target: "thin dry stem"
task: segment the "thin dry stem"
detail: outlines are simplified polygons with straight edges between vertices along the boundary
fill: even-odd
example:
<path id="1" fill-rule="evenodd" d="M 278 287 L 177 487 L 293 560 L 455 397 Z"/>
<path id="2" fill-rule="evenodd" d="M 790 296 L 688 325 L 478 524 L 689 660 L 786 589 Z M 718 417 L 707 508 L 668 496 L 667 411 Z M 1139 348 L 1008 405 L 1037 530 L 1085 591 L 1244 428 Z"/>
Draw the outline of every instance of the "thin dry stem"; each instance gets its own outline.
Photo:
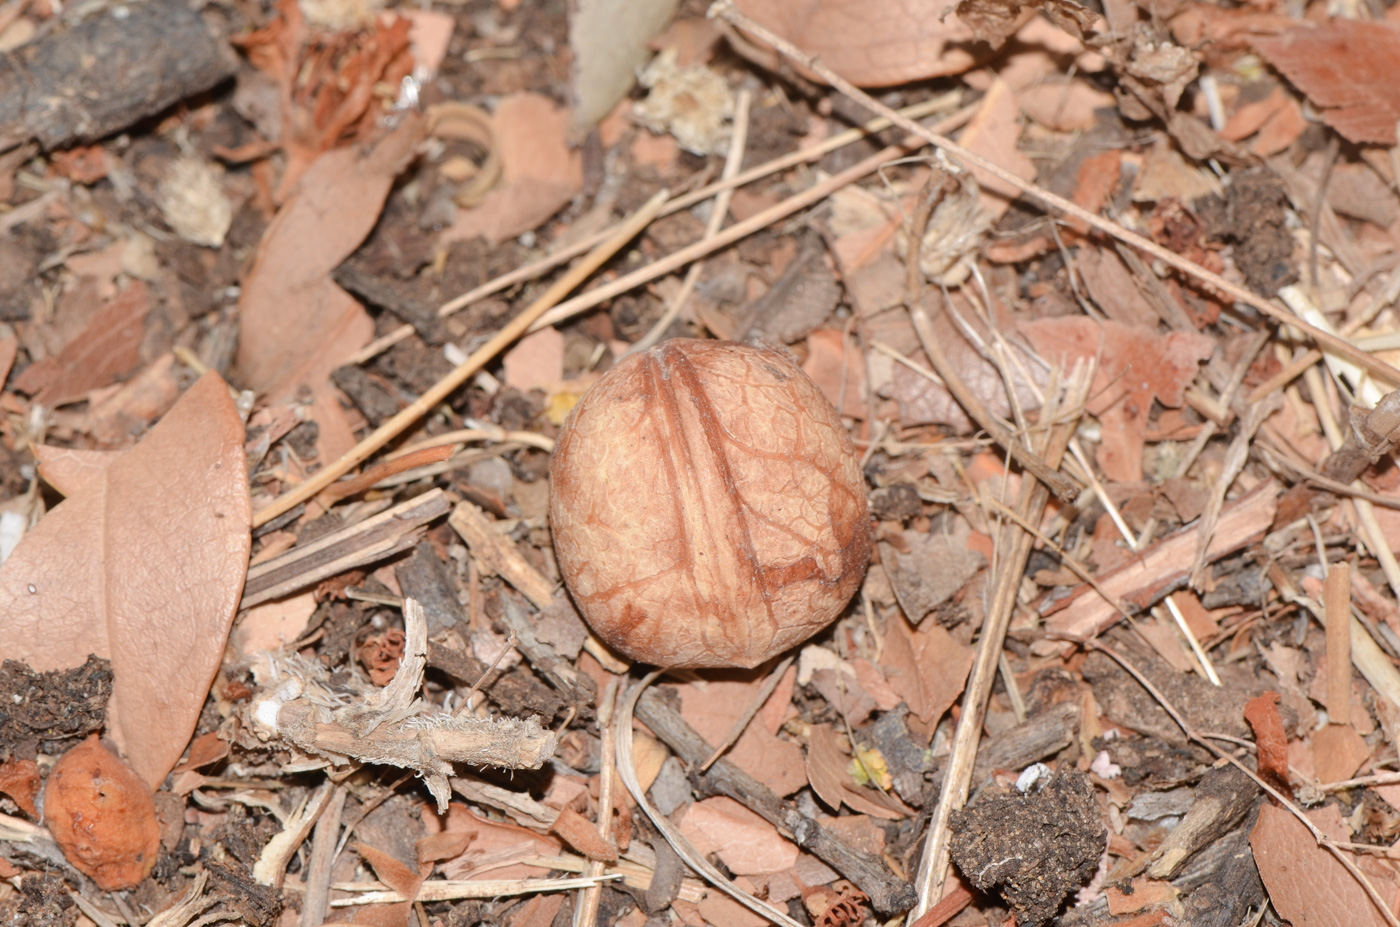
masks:
<path id="1" fill-rule="evenodd" d="M 995 419 L 980 400 L 962 380 L 957 371 L 943 352 L 926 313 L 920 308 L 910 306 L 909 314 L 921 345 L 948 390 L 971 417 L 1026 470 L 1064 501 L 1071 501 L 1078 495 L 1079 487 L 1030 450 Z"/>
<path id="2" fill-rule="evenodd" d="M 948 867 L 949 818 L 967 799 L 986 703 L 995 677 L 1004 640 L 1034 536 L 1014 524 L 1004 526 L 997 539 L 997 549 L 1004 552 L 994 573 L 995 581 L 981 631 L 972 669 L 969 675 L 940 794 L 930 823 L 915 885 L 919 899 L 911 916 L 917 919 L 931 909 L 940 899 Z M 1050 466 L 1058 466 L 1063 454 L 1076 420 L 1062 417 L 1064 411 L 1080 412 L 1087 395 L 1090 379 L 1083 367 L 1077 368 L 1063 392 L 1053 380 L 1041 413 L 1043 420 L 1057 423 L 1044 435 L 1040 455 Z M 1023 521 L 1037 523 L 1050 494 L 1043 484 L 1027 480 L 1022 483 L 1017 509 Z"/>
<path id="3" fill-rule="evenodd" d="M 722 741 L 718 744 L 713 752 L 699 768 L 700 773 L 706 772 L 742 735 L 754 717 L 770 697 L 785 673 L 795 660 L 795 655 L 789 655 L 780 662 L 768 675 L 758 691 Z"/>
<path id="4" fill-rule="evenodd" d="M 427 902 L 491 898 L 576 890 L 601 882 L 613 881 L 622 878 L 617 874 L 598 877 L 585 876 L 576 878 L 515 880 L 469 880 L 465 881 L 431 880 L 424 883 L 417 897 L 418 901 Z M 339 908 L 364 905 L 402 903 L 408 899 L 394 890 L 376 890 L 361 893 L 331 902 L 330 907 Z"/>
<path id="5" fill-rule="evenodd" d="M 618 680 L 612 679 L 599 701 L 598 724 L 601 736 L 600 769 L 597 828 L 604 842 L 615 846 L 612 831 L 616 759 L 615 755 L 616 729 L 614 722 L 617 713 L 614 709 L 618 694 Z M 574 927 L 595 927 L 600 903 L 602 886 L 596 883 L 582 889 L 574 915 Z M 604 874 L 605 863 L 601 860 L 590 860 L 587 875 L 596 879 Z"/>
<path id="6" fill-rule="evenodd" d="M 782 911 L 742 890 L 722 874 L 700 854 L 685 836 L 664 816 L 651 805 L 637 777 L 632 750 L 632 731 L 635 706 L 642 693 L 664 671 L 658 670 L 651 673 L 630 689 L 619 710 L 616 722 L 618 733 L 616 738 L 617 770 L 638 806 L 686 864 L 709 883 L 754 913 L 784 927 L 802 927 L 798 923 Z"/>
<path id="7" fill-rule="evenodd" d="M 1115 504 L 1095 474 L 1077 438 L 1071 438 L 1068 446 L 1083 470 L 1096 496 L 1105 509 L 1130 550 L 1137 554 L 1141 549 L 1140 541 L 1129 528 Z M 1220 686 L 1221 682 L 1211 660 L 1191 630 L 1173 595 L 1165 598 L 1165 604 L 1179 632 L 1188 643 L 1204 675 L 1213 685 Z"/>
<path id="8" fill-rule="evenodd" d="M 690 245 L 613 282 L 593 289 L 557 306 L 531 326 L 531 331 L 554 325 L 593 308 L 641 285 L 677 270 L 695 260 L 705 257 L 820 201 L 835 192 L 869 175 L 888 162 L 907 155 L 924 144 L 921 139 L 908 139 L 901 144 L 889 147 L 791 197 L 731 226 L 711 239 Z M 972 115 L 969 108 L 943 122 L 960 123 Z"/>
<path id="9" fill-rule="evenodd" d="M 696 261 L 688 270 L 679 291 L 675 294 L 665 311 L 644 337 L 627 350 L 628 354 L 644 351 L 656 344 L 675 320 L 694 289 L 704 268 L 703 261 Z M 745 89 L 740 91 L 736 100 L 731 141 L 722 174 L 722 180 L 731 180 L 739 174 L 747 144 L 751 93 Z M 715 197 L 702 241 L 714 238 L 720 231 L 729 211 L 733 188 L 725 187 Z"/>
<path id="10" fill-rule="evenodd" d="M 881 117 L 869 121 L 862 126 L 836 134 L 818 143 L 769 161 L 736 175 L 702 187 L 668 202 L 657 217 L 663 217 L 691 207 L 724 191 L 731 191 L 790 167 L 815 160 L 829 152 L 853 143 L 890 127 L 889 121 Z M 517 284 L 537 278 L 606 240 L 622 227 L 618 223 L 538 261 L 525 265 L 458 296 L 440 306 L 437 311 L 439 317 L 447 317 L 487 297 Z M 411 336 L 415 330 L 411 325 L 405 324 L 367 345 L 349 359 L 346 363 L 361 364 Z M 938 112 L 954 108 L 961 98 L 961 92 L 956 90 L 899 110 L 900 114 L 911 119 L 920 119 Z"/>

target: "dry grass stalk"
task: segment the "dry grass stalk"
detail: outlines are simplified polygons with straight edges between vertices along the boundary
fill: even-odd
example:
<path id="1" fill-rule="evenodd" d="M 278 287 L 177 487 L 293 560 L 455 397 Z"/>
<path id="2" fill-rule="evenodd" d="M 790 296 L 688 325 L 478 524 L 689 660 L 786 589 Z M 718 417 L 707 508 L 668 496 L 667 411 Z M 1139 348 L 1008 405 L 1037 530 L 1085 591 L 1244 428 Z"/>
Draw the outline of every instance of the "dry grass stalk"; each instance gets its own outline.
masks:
<path id="1" fill-rule="evenodd" d="M 920 900 L 910 915 L 916 919 L 929 911 L 941 898 L 949 860 L 949 817 L 966 802 L 986 705 L 1027 559 L 1036 538 L 1016 524 L 1006 524 L 998 534 L 993 568 L 994 584 L 979 637 L 977 651 L 967 683 L 939 798 L 931 819 L 915 885 Z M 1041 421 L 1054 424 L 1042 437 L 1039 455 L 1049 466 L 1058 468 L 1088 393 L 1090 378 L 1081 366 L 1074 371 L 1062 390 L 1053 380 L 1041 410 Z M 1050 495 L 1044 484 L 1024 479 L 1016 509 L 1022 522 L 1038 523 Z"/>
<path id="2" fill-rule="evenodd" d="M 615 706 L 618 694 L 618 680 L 611 680 L 599 701 L 598 724 L 601 736 L 598 811 L 597 829 L 604 843 L 617 847 L 612 834 L 616 761 L 615 752 Z M 581 890 L 574 912 L 573 927 L 594 927 L 597 921 L 602 885 L 596 883 Z M 605 863 L 596 859 L 590 861 L 587 874 L 590 878 L 598 878 L 604 875 Z"/>
<path id="3" fill-rule="evenodd" d="M 281 831 L 272 837 L 264 847 L 253 869 L 254 881 L 261 885 L 270 885 L 280 889 L 285 875 L 286 867 L 307 837 L 325 809 L 333 787 L 332 783 L 327 782 L 311 797 L 303 801 L 292 814 L 288 816 Z"/>
<path id="4" fill-rule="evenodd" d="M 496 530 L 494 521 L 481 509 L 469 502 L 463 501 L 454 508 L 449 518 L 449 524 L 466 543 L 484 575 L 498 575 L 522 593 L 540 610 L 547 608 L 553 600 L 555 584 L 542 574 L 521 555 L 513 543 Z"/>
<path id="5" fill-rule="evenodd" d="M 570 891 L 622 878 L 617 874 L 594 877 L 586 876 L 577 878 L 516 880 L 470 880 L 466 881 L 432 880 L 424 882 L 417 896 L 419 902 L 430 902 L 478 899 L 537 894 L 558 891 Z M 376 904 L 403 903 L 406 899 L 399 892 L 391 890 L 376 890 L 359 893 L 351 897 L 333 900 L 329 907 L 340 908 Z M 337 885 L 337 889 L 345 889 L 349 887 Z"/>
<path id="6" fill-rule="evenodd" d="M 286 596 L 354 568 L 411 548 L 419 542 L 423 526 L 447 513 L 449 504 L 445 493 L 437 488 L 359 522 L 293 548 L 274 558 L 249 569 L 241 605 L 243 609 Z"/>
<path id="7" fill-rule="evenodd" d="M 1349 564 L 1342 562 L 1327 568 L 1323 605 L 1326 645 L 1327 710 L 1330 722 L 1338 724 L 1348 724 L 1351 716 L 1351 621 L 1351 589 Z"/>

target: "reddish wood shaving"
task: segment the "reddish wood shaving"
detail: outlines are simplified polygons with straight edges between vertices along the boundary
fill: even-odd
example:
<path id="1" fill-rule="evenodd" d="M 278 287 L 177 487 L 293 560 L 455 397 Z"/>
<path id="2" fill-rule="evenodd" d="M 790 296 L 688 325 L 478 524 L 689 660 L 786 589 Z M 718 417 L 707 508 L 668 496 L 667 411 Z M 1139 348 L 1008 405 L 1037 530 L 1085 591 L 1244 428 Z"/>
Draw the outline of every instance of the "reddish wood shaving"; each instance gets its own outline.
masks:
<path id="1" fill-rule="evenodd" d="M 1275 691 L 1267 691 L 1246 703 L 1244 716 L 1255 732 L 1258 760 L 1258 774 L 1264 781 L 1291 800 L 1293 793 L 1288 778 L 1287 739 L 1277 705 L 1281 696 Z"/>

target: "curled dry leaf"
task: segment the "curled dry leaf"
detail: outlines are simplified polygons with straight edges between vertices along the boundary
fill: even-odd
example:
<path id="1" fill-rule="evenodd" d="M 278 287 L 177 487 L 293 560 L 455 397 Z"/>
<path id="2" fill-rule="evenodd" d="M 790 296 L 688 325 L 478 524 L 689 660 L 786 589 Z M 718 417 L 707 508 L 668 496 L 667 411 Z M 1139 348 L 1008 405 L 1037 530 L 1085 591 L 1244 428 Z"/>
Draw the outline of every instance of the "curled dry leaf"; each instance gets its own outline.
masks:
<path id="1" fill-rule="evenodd" d="M 34 817 L 38 816 L 36 801 L 41 785 L 41 781 L 37 765 L 34 760 L 14 758 L 0 765 L 0 792 L 9 796 L 25 812 Z"/>
<path id="2" fill-rule="evenodd" d="M 156 861 L 160 840 L 160 830 L 150 789 L 138 774 L 103 746 L 94 734 L 63 755 L 50 774 L 44 792 L 44 820 L 68 861 L 106 891 L 131 888 L 144 879 Z"/>
<path id="3" fill-rule="evenodd" d="M 799 4 L 782 0 L 738 0 L 734 5 L 750 18 L 788 40 L 851 82 L 864 87 L 883 87 L 936 77 L 964 73 L 978 62 L 970 49 L 975 36 L 943 0 L 811 0 Z"/>
<path id="4" fill-rule="evenodd" d="M 494 245 L 536 228 L 571 200 L 583 185 L 582 156 L 568 145 L 570 114 L 540 94 L 522 93 L 503 98 L 492 117 L 491 125 L 501 164 L 502 185 L 486 194 L 475 208 L 461 212 L 453 226 L 444 233 L 442 244 L 481 235 Z"/>
<path id="5" fill-rule="evenodd" d="M 1284 795 L 1292 797 L 1292 792 L 1288 777 L 1288 757 L 1287 736 L 1277 707 L 1280 697 L 1277 692 L 1267 691 L 1252 699 L 1245 705 L 1244 714 L 1255 734 L 1258 762 L 1258 773 L 1261 778 Z"/>
<path id="6" fill-rule="evenodd" d="M 108 732 L 144 780 L 157 786 L 183 753 L 218 666 L 243 586 L 249 554 L 251 512 L 243 446 L 243 427 L 224 381 L 213 373 L 201 378 L 137 446 L 76 481 L 75 491 L 30 532 L 0 569 L 0 651 L 41 671 L 78 666 L 91 652 L 111 660 L 116 683 L 108 710 Z"/>

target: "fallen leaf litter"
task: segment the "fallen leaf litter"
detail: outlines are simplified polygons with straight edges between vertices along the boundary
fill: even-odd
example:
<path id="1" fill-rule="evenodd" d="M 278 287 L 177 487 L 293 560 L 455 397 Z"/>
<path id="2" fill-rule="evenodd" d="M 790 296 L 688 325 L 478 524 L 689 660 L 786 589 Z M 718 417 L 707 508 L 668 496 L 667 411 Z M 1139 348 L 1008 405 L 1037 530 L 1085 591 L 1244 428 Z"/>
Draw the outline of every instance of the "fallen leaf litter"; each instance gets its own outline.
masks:
<path id="1" fill-rule="evenodd" d="M 506 0 L 409 10 L 310 0 L 69 14 L 39 0 L 0 10 L 1 100 L 0 184 L 0 774 L 0 916 L 21 925 L 372 922 L 440 927 L 624 924 L 997 924 L 1395 924 L 1400 650 L 1395 367 L 1395 27 L 1368 14 L 1185 2 L 1169 10 L 970 0 L 952 9 L 823 0 L 800 15 L 774 3 L 638 4 L 625 24 L 602 2 L 562 11 Z M 648 349 L 746 358 L 747 375 L 662 365 L 662 388 L 579 429 Z M 653 411 L 655 395 L 702 424 L 647 432 L 659 453 L 608 457 Z M 839 464 L 812 450 L 816 433 L 836 439 Z M 90 100 L 87 113 L 30 102 Z M 673 668 L 649 678 L 628 657 Z"/>

